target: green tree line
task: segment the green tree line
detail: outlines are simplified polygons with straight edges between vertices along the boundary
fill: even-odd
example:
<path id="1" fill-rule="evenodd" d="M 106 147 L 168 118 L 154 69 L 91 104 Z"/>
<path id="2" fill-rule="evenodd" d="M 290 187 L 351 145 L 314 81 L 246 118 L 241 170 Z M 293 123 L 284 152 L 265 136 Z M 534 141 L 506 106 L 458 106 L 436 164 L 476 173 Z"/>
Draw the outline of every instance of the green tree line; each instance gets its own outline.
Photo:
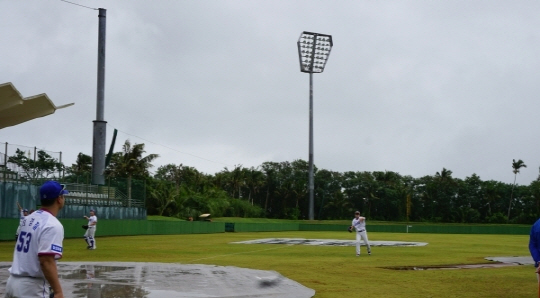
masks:
<path id="1" fill-rule="evenodd" d="M 434 174 L 416 178 L 390 171 L 359 171 L 337 172 L 314 167 L 315 205 L 315 219 L 321 220 L 336 219 L 350 219 L 355 210 L 359 210 L 363 215 L 372 220 L 459 223 L 510 223 L 531 224 L 540 216 L 540 176 L 528 185 L 517 185 L 515 181 L 520 169 L 527 166 L 520 160 L 513 160 L 511 169 L 514 175 L 514 184 L 509 184 L 491 180 L 483 181 L 475 174 L 462 179 L 452 177 L 452 171 L 444 168 Z M 122 177 L 129 180 L 143 181 L 145 185 L 146 205 L 149 215 L 159 215 L 182 218 L 195 217 L 204 213 L 209 213 L 216 217 L 261 217 L 287 219 L 307 219 L 309 212 L 308 175 L 308 162 L 301 160 L 278 162 L 264 162 L 260 166 L 247 168 L 237 164 L 233 169 L 226 168 L 214 174 L 201 173 L 195 168 L 179 164 L 169 164 L 158 167 L 154 174 L 150 174 L 151 163 L 160 156 L 156 154 L 145 155 L 144 144 L 132 144 L 127 140 L 122 151 L 114 153 L 106 170 L 107 177 Z M 65 168 L 66 178 L 88 180 L 91 170 L 92 158 L 80 152 L 75 164 Z"/>

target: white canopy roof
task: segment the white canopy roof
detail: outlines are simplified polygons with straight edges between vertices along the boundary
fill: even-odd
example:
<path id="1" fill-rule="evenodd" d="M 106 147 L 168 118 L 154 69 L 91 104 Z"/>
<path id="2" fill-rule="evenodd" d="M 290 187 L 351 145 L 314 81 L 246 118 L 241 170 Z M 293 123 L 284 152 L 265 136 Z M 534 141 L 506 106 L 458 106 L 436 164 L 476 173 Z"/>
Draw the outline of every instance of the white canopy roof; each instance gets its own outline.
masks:
<path id="1" fill-rule="evenodd" d="M 0 129 L 11 126 L 14 126 L 36 118 L 43 117 L 54 113 L 56 110 L 74 105 L 74 103 L 72 103 L 60 106 L 55 106 L 45 93 L 24 98 L 13 85 L 11 82 L 0 84 Z"/>

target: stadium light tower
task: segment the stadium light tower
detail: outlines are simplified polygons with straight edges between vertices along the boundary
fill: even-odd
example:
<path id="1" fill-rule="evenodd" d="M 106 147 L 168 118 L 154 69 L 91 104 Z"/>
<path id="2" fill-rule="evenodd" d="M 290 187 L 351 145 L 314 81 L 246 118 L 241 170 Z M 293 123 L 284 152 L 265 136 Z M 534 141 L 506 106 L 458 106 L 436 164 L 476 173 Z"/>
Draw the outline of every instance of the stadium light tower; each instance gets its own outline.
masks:
<path id="1" fill-rule="evenodd" d="M 331 51 L 333 44 L 331 35 L 322 34 L 304 31 L 300 36 L 297 43 L 300 63 L 300 68 L 301 72 L 309 73 L 310 82 L 309 87 L 309 220 L 314 220 L 314 180 L 313 157 L 313 73 L 321 73 L 323 72 Z"/>

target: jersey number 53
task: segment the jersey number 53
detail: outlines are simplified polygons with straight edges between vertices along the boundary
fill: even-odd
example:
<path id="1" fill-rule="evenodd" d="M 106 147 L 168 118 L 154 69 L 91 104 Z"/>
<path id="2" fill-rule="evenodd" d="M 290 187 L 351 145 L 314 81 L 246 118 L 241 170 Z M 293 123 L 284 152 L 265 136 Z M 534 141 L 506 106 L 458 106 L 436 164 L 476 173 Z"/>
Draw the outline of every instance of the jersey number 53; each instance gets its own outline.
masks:
<path id="1" fill-rule="evenodd" d="M 23 231 L 24 232 L 21 232 L 18 239 L 18 243 L 16 247 L 17 251 L 26 253 L 29 251 L 29 247 L 32 236 L 32 233 L 28 233 Z"/>

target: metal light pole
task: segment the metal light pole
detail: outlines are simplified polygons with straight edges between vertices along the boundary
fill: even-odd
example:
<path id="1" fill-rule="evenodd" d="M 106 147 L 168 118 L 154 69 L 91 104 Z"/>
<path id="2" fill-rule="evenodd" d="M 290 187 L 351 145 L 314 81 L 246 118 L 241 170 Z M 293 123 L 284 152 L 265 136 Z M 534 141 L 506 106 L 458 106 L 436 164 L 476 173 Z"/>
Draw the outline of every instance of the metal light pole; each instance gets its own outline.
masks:
<path id="1" fill-rule="evenodd" d="M 94 121 L 93 132 L 93 149 L 92 172 L 92 184 L 103 185 L 105 184 L 104 172 L 105 168 L 105 154 L 106 132 L 106 122 L 104 119 L 104 100 L 105 78 L 105 58 L 106 24 L 106 9 L 99 8 L 99 12 L 98 57 L 97 82 L 97 97 L 96 120 Z"/>
<path id="2" fill-rule="evenodd" d="M 314 220 L 314 191 L 313 146 L 313 73 L 322 73 L 323 71 L 331 51 L 333 44 L 331 35 L 303 31 L 297 43 L 300 63 L 300 68 L 301 72 L 306 72 L 310 74 L 309 106 L 309 220 Z"/>

